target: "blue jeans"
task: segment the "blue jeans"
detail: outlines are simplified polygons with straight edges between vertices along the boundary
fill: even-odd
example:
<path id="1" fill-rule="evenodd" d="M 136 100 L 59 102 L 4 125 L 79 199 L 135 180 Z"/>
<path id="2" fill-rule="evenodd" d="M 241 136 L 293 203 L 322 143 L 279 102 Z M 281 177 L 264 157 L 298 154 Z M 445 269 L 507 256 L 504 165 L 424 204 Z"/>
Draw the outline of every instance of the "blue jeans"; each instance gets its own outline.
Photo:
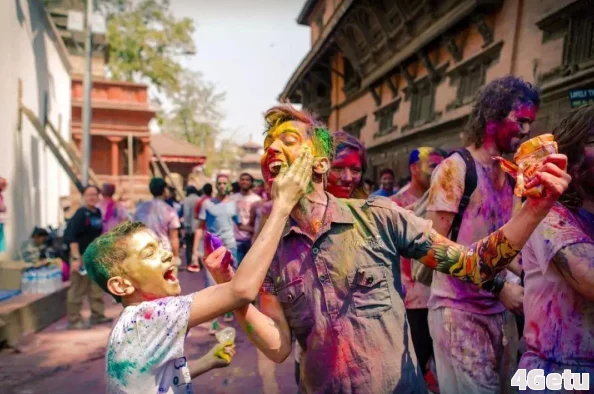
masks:
<path id="1" fill-rule="evenodd" d="M 216 285 L 216 283 L 209 272 L 208 273 L 208 269 L 204 269 L 204 270 L 206 277 L 205 284 L 205 288 L 210 287 Z M 238 264 L 237 261 L 237 248 L 229 248 L 230 251 L 232 255 L 234 261 L 233 266 L 234 269 L 237 269 Z"/>
<path id="2" fill-rule="evenodd" d="M 248 240 L 244 241 L 237 241 L 237 267 L 241 263 L 245 256 L 248 252 L 251 246 L 251 240 Z"/>

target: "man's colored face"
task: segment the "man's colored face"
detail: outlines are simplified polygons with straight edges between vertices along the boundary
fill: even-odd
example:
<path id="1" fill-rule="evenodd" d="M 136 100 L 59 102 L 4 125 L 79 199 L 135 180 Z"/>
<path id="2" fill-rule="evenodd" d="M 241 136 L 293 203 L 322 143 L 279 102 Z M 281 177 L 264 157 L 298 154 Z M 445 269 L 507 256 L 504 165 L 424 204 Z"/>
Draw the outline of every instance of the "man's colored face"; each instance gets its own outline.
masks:
<path id="1" fill-rule="evenodd" d="M 417 169 L 413 175 L 417 180 L 423 187 L 428 189 L 430 185 L 431 176 L 436 167 L 443 161 L 443 157 L 439 153 L 432 151 L 431 153 L 425 154 L 421 154 L 420 159 L 415 165 Z"/>
<path id="2" fill-rule="evenodd" d="M 160 298 L 179 295 L 181 291 L 179 280 L 175 277 L 175 266 L 173 262 L 172 253 L 162 248 L 156 236 L 149 230 L 143 230 L 132 234 L 128 240 L 127 245 L 128 249 L 127 251 L 128 255 L 122 264 L 125 272 L 125 276 L 132 284 L 137 291 L 139 291 L 148 299 Z"/>
<path id="3" fill-rule="evenodd" d="M 99 194 L 96 188 L 92 187 L 90 187 L 84 192 L 83 196 L 83 200 L 86 206 L 96 206 L 99 201 Z"/>
<path id="4" fill-rule="evenodd" d="M 380 179 L 380 183 L 382 188 L 387 191 L 392 192 L 394 188 L 394 178 L 391 174 L 387 174 L 387 173 L 382 175 Z"/>
<path id="5" fill-rule="evenodd" d="M 503 121 L 496 124 L 492 122 L 489 126 L 495 133 L 495 139 L 498 149 L 504 153 L 511 153 L 516 152 L 520 144 L 529 136 L 531 124 L 534 122 L 538 108 L 537 106 L 530 102 L 525 102 L 521 103 L 516 103 L 510 113 Z"/>
<path id="6" fill-rule="evenodd" d="M 357 150 L 350 148 L 345 148 L 337 153 L 332 163 L 328 176 L 328 180 L 327 191 L 336 197 L 341 198 L 349 198 L 361 181 L 362 175 L 362 166 L 360 154 Z"/>
<path id="7" fill-rule="evenodd" d="M 304 123 L 296 121 L 287 121 L 271 129 L 267 134 L 264 143 L 264 152 L 261 158 L 261 167 L 264 180 L 270 187 L 274 179 L 280 172 L 282 166 L 286 165 L 290 166 L 297 158 L 300 152 L 301 146 L 305 144 L 313 150 L 313 143 L 308 134 L 308 126 Z"/>
<path id="8" fill-rule="evenodd" d="M 248 191 L 252 188 L 253 182 L 252 184 L 252 179 L 248 176 L 242 175 L 244 176 L 240 176 L 239 181 L 240 190 L 246 192 L 244 191 Z"/>
<path id="9" fill-rule="evenodd" d="M 216 185 L 218 194 L 222 196 L 226 196 L 229 192 L 230 186 L 229 178 L 225 176 L 218 176 Z"/>
<path id="10" fill-rule="evenodd" d="M 6 179 L 4 178 L 0 178 L 0 192 L 4 190 L 4 188 L 5 190 L 8 184 Z"/>

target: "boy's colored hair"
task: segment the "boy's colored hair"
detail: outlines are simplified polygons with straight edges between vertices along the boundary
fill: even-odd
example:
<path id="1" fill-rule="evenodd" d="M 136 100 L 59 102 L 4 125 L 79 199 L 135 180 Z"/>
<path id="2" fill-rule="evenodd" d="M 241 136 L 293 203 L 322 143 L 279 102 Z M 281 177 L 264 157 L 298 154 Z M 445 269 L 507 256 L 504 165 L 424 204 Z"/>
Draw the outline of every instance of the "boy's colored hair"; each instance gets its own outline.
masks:
<path id="1" fill-rule="evenodd" d="M 111 295 L 107 287 L 108 279 L 125 273 L 121 265 L 128 255 L 127 248 L 127 241 L 134 233 L 148 229 L 142 222 L 125 222 L 112 229 L 112 230 L 102 235 L 91 243 L 83 255 L 83 261 L 89 277 L 103 290 Z M 112 295 L 117 302 L 121 302 L 121 297 Z"/>
<path id="2" fill-rule="evenodd" d="M 274 128 L 288 121 L 295 121 L 303 123 L 308 126 L 308 136 L 312 139 L 314 150 L 313 155 L 327 157 L 331 162 L 334 155 L 334 144 L 333 137 L 326 125 L 317 119 L 314 115 L 302 110 L 298 110 L 288 103 L 270 108 L 264 115 L 266 124 L 265 134 L 267 134 Z"/>

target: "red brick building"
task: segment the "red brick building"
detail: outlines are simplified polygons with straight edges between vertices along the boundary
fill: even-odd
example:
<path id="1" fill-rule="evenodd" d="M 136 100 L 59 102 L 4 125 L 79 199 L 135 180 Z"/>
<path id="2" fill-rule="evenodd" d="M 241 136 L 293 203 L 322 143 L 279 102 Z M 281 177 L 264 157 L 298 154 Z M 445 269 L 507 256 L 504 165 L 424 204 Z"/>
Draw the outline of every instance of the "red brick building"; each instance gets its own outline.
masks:
<path id="1" fill-rule="evenodd" d="M 470 112 L 473 98 L 479 88 L 492 79 L 511 74 L 517 75 L 541 87 L 543 101 L 534 132 L 548 131 L 571 108 L 570 91 L 578 89 L 577 97 L 594 100 L 594 76 L 594 3 L 584 0 L 307 0 L 298 18 L 298 23 L 310 26 L 312 47 L 293 74 L 279 97 L 297 103 L 320 115 L 332 129 L 343 129 L 360 138 L 369 149 L 370 171 L 367 176 L 377 179 L 380 168 L 391 167 L 401 176 L 407 175 L 407 156 L 413 148 L 424 145 L 452 148 L 465 144 L 464 126 Z"/>

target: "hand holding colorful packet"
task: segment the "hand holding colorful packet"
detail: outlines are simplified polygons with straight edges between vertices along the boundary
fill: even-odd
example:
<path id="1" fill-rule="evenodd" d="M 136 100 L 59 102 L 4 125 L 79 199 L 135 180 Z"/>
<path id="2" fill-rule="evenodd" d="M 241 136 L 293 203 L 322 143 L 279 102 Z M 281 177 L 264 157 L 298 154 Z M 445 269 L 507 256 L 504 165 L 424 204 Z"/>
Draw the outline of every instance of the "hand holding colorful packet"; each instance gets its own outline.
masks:
<path id="1" fill-rule="evenodd" d="M 552 154 L 558 153 L 558 146 L 552 134 L 543 134 L 527 141 L 521 144 L 513 158 L 514 162 L 511 162 L 501 157 L 494 157 L 494 159 L 499 161 L 503 171 L 507 173 L 516 179 L 516 185 L 514 190 L 514 194 L 519 197 L 537 197 L 542 196 L 543 190 L 541 185 L 525 191 L 525 186 L 542 166 L 546 157 Z"/>
<path id="2" fill-rule="evenodd" d="M 217 249 L 224 246 L 222 240 L 215 235 L 205 230 L 204 237 L 204 248 L 205 258 Z M 230 250 L 227 250 L 223 259 L 221 263 L 221 267 L 225 268 L 230 265 L 233 261 L 233 257 Z"/>

